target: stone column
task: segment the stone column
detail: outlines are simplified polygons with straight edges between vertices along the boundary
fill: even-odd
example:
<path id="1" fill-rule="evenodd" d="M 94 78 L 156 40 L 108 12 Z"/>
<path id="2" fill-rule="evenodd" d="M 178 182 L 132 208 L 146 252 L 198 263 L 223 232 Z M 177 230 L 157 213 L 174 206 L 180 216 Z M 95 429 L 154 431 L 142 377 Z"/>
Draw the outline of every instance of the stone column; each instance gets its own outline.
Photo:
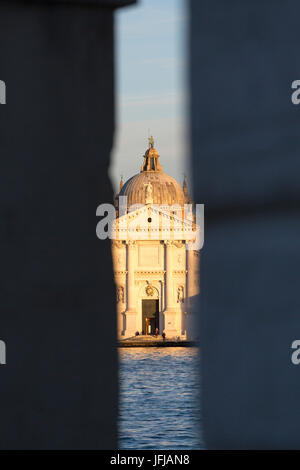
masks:
<path id="1" fill-rule="evenodd" d="M 193 264 L 194 257 L 194 251 L 192 250 L 187 250 L 187 300 L 189 312 L 193 311 L 192 310 L 192 300 L 191 298 L 193 294 L 194 273 L 194 262 Z"/>
<path id="2" fill-rule="evenodd" d="M 166 287 L 165 291 L 166 295 L 165 307 L 164 316 L 164 330 L 167 336 L 171 337 L 176 335 L 176 310 L 174 304 L 173 282 L 172 259 L 173 250 L 172 249 L 172 242 L 168 240 L 165 243 L 165 253 Z"/>
<path id="3" fill-rule="evenodd" d="M 197 260 L 195 259 L 196 254 L 194 250 L 190 250 L 186 249 L 187 271 L 187 275 L 186 298 L 187 308 L 186 327 L 186 331 L 187 339 L 192 339 L 197 337 L 197 334 L 195 320 L 195 312 L 196 308 L 195 305 L 196 301 L 196 297 L 198 293 L 199 288 L 197 280 L 196 269 Z"/>
<path id="4" fill-rule="evenodd" d="M 134 276 L 135 264 L 136 241 L 128 241 L 127 246 L 127 309 L 125 313 L 126 319 L 125 332 L 125 336 L 132 336 L 135 334 L 137 327 L 137 315 L 135 293 Z"/>

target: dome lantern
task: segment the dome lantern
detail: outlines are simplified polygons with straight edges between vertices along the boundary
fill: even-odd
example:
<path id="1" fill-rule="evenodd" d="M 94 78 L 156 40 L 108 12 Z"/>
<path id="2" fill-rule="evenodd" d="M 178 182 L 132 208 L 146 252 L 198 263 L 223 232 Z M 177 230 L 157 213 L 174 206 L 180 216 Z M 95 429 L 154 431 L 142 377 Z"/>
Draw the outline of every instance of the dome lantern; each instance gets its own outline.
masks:
<path id="1" fill-rule="evenodd" d="M 159 155 L 157 151 L 154 147 L 154 140 L 153 136 L 152 136 L 148 138 L 149 144 L 149 146 L 144 155 L 144 161 L 141 170 L 141 172 L 146 171 L 151 171 L 162 172 L 163 170 L 161 165 L 160 164 L 159 159 Z"/>
<path id="2" fill-rule="evenodd" d="M 118 196 L 126 196 L 128 208 L 133 207 L 137 204 L 156 204 L 166 206 L 177 205 L 184 206 L 185 200 L 185 196 L 184 191 L 180 184 L 173 178 L 164 172 L 159 162 L 159 155 L 157 151 L 154 147 L 154 140 L 152 136 L 149 139 L 149 146 L 144 155 L 144 162 L 140 172 L 126 181 L 119 192 Z"/>

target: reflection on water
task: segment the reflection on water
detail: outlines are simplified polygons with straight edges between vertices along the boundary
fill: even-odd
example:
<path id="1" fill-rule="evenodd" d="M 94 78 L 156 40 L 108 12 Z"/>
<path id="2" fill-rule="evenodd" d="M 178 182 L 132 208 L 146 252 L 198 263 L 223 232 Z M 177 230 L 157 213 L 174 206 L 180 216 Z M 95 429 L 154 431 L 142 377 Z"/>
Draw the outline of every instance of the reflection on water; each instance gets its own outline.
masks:
<path id="1" fill-rule="evenodd" d="M 119 429 L 119 448 L 124 449 L 197 449 L 202 448 L 200 435 L 199 384 L 198 375 L 199 365 L 198 352 L 196 348 L 120 348 L 120 406 Z"/>

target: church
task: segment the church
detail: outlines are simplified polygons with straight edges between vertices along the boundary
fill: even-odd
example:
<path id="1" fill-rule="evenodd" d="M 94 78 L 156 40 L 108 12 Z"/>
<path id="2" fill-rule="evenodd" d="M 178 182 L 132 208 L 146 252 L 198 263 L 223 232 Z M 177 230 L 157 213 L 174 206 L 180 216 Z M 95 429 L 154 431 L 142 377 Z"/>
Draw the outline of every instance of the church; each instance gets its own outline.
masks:
<path id="1" fill-rule="evenodd" d="M 182 186 L 172 177 L 164 172 L 159 160 L 160 156 L 154 146 L 154 141 L 152 136 L 146 151 L 140 173 L 133 176 L 124 183 L 121 178 L 119 191 L 115 198 L 116 218 L 112 232 L 112 250 L 116 287 L 118 336 L 120 340 L 138 335 L 163 335 L 167 338 L 193 339 L 194 309 L 194 300 L 199 292 L 199 251 L 193 248 L 193 243 L 197 229 L 185 177 Z"/>

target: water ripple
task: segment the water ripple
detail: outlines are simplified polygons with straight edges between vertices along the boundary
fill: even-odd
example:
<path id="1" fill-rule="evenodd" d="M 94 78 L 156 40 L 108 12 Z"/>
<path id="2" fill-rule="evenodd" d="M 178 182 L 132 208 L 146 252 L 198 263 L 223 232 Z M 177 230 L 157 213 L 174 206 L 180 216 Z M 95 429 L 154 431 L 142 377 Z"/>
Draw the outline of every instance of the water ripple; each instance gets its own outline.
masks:
<path id="1" fill-rule="evenodd" d="M 120 396 L 119 419 L 119 449 L 186 449 L 202 449 L 200 426 L 201 425 L 199 404 L 199 360 L 197 348 L 121 348 L 119 352 L 120 356 Z"/>

